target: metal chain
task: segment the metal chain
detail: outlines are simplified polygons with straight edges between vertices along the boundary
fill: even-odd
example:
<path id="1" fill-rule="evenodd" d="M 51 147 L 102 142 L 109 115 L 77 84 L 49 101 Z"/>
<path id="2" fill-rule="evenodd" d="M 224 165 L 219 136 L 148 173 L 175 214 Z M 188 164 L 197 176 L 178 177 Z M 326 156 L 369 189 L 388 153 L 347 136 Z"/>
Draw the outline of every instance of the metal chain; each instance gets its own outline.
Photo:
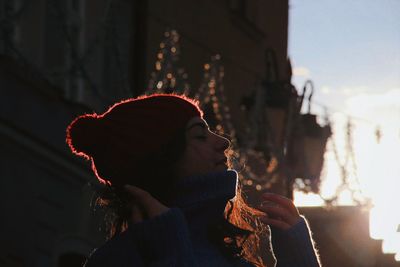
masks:
<path id="1" fill-rule="evenodd" d="M 340 195 L 343 191 L 347 189 L 350 193 L 354 202 L 359 205 L 368 205 L 368 199 L 357 199 L 356 194 L 358 193 L 362 195 L 361 189 L 355 189 L 351 188 L 349 178 L 349 167 L 348 165 L 351 161 L 352 167 L 352 171 L 356 184 L 359 185 L 360 184 L 358 179 L 354 152 L 352 135 L 353 131 L 353 126 L 350 120 L 349 120 L 346 126 L 346 146 L 344 159 L 343 162 L 340 158 L 335 140 L 334 138 L 331 138 L 331 145 L 335 160 L 340 170 L 341 178 L 341 183 L 336 190 L 335 194 L 329 198 L 323 197 L 320 193 L 319 195 L 324 201 L 327 206 L 332 206 L 336 204 Z"/>

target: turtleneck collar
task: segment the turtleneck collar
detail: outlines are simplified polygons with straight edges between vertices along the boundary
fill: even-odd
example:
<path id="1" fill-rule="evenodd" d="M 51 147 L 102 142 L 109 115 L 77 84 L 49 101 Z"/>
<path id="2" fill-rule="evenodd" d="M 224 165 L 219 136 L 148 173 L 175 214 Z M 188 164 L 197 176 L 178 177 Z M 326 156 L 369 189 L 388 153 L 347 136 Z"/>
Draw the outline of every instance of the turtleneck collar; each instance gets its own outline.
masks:
<path id="1" fill-rule="evenodd" d="M 233 170 L 226 170 L 226 171 L 210 173 L 205 175 L 187 177 L 178 182 L 175 187 L 176 197 L 172 204 L 174 206 L 179 208 L 183 211 L 188 222 L 188 225 L 193 235 L 202 240 L 205 238 L 207 239 L 207 234 L 210 226 L 214 226 L 225 220 L 223 219 L 224 211 L 228 201 L 235 197 L 238 177 L 237 172 Z"/>
<path id="2" fill-rule="evenodd" d="M 211 202 L 216 205 L 221 204 L 223 205 L 221 212 L 223 212 L 227 201 L 234 197 L 236 193 L 237 182 L 238 176 L 236 171 L 232 170 L 225 170 L 227 171 L 208 173 L 210 174 L 187 177 L 179 181 L 175 186 L 176 197 L 172 204 L 184 210 L 191 209 L 204 204 Z"/>

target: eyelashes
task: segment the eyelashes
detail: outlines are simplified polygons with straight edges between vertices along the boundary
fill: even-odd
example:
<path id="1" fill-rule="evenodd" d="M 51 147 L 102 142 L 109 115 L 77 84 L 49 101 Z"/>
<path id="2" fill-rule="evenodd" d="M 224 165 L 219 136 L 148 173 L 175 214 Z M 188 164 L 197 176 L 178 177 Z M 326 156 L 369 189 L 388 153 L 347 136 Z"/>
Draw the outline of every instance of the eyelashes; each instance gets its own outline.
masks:
<path id="1" fill-rule="evenodd" d="M 204 132 L 200 134 L 200 133 L 195 137 L 196 139 L 205 140 L 211 135 L 219 135 L 216 131 L 215 129 L 215 131 L 210 129 L 211 128 L 206 128 L 208 129 L 204 129 Z"/>
<path id="2" fill-rule="evenodd" d="M 201 136 L 197 136 L 194 138 L 201 140 L 206 140 L 207 138 L 207 136 L 203 135 L 199 135 Z"/>
<path id="3" fill-rule="evenodd" d="M 207 140 L 210 135 L 217 134 L 216 131 L 214 131 L 209 128 L 203 128 L 202 131 L 198 131 L 194 136 L 195 139 L 202 140 Z"/>

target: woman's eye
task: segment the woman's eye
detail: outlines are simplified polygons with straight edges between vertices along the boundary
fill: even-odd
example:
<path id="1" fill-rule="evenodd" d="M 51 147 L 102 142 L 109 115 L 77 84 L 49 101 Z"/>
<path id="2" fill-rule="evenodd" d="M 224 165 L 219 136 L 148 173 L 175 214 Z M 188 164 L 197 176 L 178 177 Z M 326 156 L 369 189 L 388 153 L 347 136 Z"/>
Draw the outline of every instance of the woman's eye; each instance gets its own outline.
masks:
<path id="1" fill-rule="evenodd" d="M 197 138 L 195 139 L 206 140 L 207 138 L 207 136 L 205 135 L 199 135 L 195 137 Z"/>

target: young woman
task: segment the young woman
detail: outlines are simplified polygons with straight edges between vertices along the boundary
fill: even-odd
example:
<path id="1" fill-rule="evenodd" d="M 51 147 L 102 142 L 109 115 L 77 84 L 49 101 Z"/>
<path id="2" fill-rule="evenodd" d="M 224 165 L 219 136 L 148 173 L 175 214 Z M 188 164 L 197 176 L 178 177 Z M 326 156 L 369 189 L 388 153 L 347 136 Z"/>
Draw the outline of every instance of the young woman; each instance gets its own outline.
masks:
<path id="1" fill-rule="evenodd" d="M 110 239 L 101 247 L 94 251 L 86 263 L 86 267 L 127 266 L 265 266 L 261 259 L 259 248 L 260 238 L 269 225 L 272 231 L 271 241 L 278 267 L 312 267 L 320 266 L 306 222 L 289 199 L 275 194 L 264 194 L 258 208 L 250 208 L 242 200 L 236 171 L 230 169 L 227 154 L 231 143 L 225 138 L 211 132 L 197 103 L 193 100 L 183 96 L 167 94 L 157 94 L 127 100 L 116 104 L 103 114 L 86 114 L 75 119 L 67 129 L 67 141 L 73 153 L 91 160 L 93 171 L 105 189 L 98 202 L 109 209 Z"/>

